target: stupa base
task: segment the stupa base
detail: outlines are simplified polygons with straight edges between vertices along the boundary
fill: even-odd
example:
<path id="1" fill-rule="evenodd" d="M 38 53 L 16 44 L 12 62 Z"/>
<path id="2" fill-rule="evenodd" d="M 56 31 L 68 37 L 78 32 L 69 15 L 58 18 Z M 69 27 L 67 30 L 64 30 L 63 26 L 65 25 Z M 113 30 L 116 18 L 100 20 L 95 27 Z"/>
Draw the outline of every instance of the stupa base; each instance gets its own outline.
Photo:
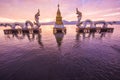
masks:
<path id="1" fill-rule="evenodd" d="M 53 31 L 54 35 L 56 33 L 65 33 L 66 35 L 66 28 L 65 27 L 63 28 L 55 28 L 54 26 Z"/>

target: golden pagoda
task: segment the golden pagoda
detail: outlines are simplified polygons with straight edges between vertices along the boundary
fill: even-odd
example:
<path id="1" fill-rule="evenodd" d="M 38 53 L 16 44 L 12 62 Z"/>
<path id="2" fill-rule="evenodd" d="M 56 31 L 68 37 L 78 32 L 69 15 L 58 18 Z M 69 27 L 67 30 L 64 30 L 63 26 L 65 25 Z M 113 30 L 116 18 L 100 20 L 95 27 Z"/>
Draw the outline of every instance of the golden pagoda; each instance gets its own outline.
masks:
<path id="1" fill-rule="evenodd" d="M 58 25 L 63 25 L 61 13 L 59 8 L 59 4 L 58 3 L 58 8 L 57 13 L 56 20 L 55 24 Z"/>
<path id="2" fill-rule="evenodd" d="M 57 12 L 56 21 L 53 29 L 53 33 L 62 32 L 62 33 L 66 33 L 66 29 L 63 24 L 62 19 L 61 13 L 59 7 L 60 7 L 58 3 L 58 8 Z"/>

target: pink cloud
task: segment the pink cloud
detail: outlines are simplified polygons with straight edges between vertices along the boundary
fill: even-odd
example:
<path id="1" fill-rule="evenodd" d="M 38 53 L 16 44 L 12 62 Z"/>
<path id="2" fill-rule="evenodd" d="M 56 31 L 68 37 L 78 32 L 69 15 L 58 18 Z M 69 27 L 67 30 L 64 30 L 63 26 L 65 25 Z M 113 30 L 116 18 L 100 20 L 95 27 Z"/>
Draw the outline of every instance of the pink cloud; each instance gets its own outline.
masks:
<path id="1" fill-rule="evenodd" d="M 11 19 L 15 20 L 24 19 L 29 20 L 27 19 L 32 20 L 34 20 L 34 15 L 37 11 L 38 7 L 41 11 L 41 14 L 40 19 L 43 20 L 51 20 L 55 19 L 57 8 L 58 0 L 10 0 L 12 1 L 8 0 L 1 0 L 0 5 L 0 17 L 8 18 Z M 99 18 L 103 18 L 103 14 L 104 15 L 115 13 L 119 11 L 120 9 L 120 0 L 60 0 L 60 7 L 62 15 L 64 19 L 69 19 L 70 21 L 72 20 L 76 20 L 75 8 L 78 7 L 81 12 L 83 13 L 83 17 L 86 18 L 94 18 L 91 16 L 99 16 Z M 118 19 L 117 17 L 116 19 Z M 115 17 L 114 18 L 115 20 Z"/>

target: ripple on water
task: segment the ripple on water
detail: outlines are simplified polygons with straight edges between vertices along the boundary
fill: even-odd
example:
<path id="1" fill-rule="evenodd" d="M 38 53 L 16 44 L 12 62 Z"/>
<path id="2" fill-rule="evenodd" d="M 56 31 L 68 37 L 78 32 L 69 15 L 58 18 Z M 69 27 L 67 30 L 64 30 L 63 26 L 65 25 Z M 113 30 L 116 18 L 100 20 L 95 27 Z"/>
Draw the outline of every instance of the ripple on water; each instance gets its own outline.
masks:
<path id="1" fill-rule="evenodd" d="M 42 33 L 38 35 L 36 34 L 34 39 L 30 40 L 26 35 L 24 39 L 19 40 L 15 37 L 3 39 L 5 38 L 4 36 L 6 35 L 0 35 L 1 39 L 0 40 L 0 51 L 0 80 L 120 80 L 120 42 L 119 44 L 120 37 L 118 37 L 120 28 L 118 27 L 117 26 L 113 34 L 106 33 L 103 37 L 98 33 L 93 36 L 88 37 L 90 36 L 87 33 L 85 38 L 84 36 L 86 35 L 76 33 L 75 31 L 75 27 L 73 26 L 68 26 L 67 29 L 67 33 L 65 34 L 59 34 L 57 35 L 53 34 L 52 26 L 43 26 L 42 29 Z M 0 33 L 2 33 L 1 30 Z"/>

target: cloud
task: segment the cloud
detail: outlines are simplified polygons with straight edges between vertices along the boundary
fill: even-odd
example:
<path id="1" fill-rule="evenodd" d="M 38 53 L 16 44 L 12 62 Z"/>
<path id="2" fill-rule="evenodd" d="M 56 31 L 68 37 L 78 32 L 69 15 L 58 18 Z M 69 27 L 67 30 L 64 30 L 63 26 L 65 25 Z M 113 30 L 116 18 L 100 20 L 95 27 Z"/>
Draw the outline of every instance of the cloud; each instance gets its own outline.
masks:
<path id="1" fill-rule="evenodd" d="M 6 18 L 0 17 L 0 22 L 15 22 L 17 20 Z"/>
<path id="2" fill-rule="evenodd" d="M 115 12 L 117 13 L 112 13 L 104 15 L 103 14 L 104 17 L 115 16 L 120 16 L 120 12 Z"/>
<path id="3" fill-rule="evenodd" d="M 101 18 L 106 16 L 104 15 L 115 13 L 119 11 L 120 11 L 120 4 L 119 6 L 120 0 L 4 0 L 0 0 L 0 16 L 4 18 L 12 19 L 17 20 L 34 20 L 34 16 L 37 11 L 38 7 L 40 9 L 41 13 L 40 20 L 46 21 L 55 19 L 56 15 L 58 1 L 59 1 L 60 5 L 60 9 L 62 14 L 63 19 L 67 19 L 71 21 L 72 20 L 76 20 L 76 13 L 75 9 L 78 8 L 79 8 L 79 9 L 83 14 L 83 19 L 84 17 L 86 18 L 90 18 L 94 16 L 98 17 L 99 16 Z M 117 16 L 116 14 L 115 16 Z M 108 15 L 107 17 L 109 17 Z"/>
<path id="4" fill-rule="evenodd" d="M 25 22 L 27 20 L 21 19 L 17 20 L 8 18 L 0 17 L 0 22 Z"/>
<path id="5" fill-rule="evenodd" d="M 101 10 L 93 12 L 87 13 L 85 14 L 88 15 L 94 15 L 98 14 L 109 13 L 116 12 L 120 11 L 120 10 L 119 6 L 118 8 L 113 8 L 105 10 Z"/>

